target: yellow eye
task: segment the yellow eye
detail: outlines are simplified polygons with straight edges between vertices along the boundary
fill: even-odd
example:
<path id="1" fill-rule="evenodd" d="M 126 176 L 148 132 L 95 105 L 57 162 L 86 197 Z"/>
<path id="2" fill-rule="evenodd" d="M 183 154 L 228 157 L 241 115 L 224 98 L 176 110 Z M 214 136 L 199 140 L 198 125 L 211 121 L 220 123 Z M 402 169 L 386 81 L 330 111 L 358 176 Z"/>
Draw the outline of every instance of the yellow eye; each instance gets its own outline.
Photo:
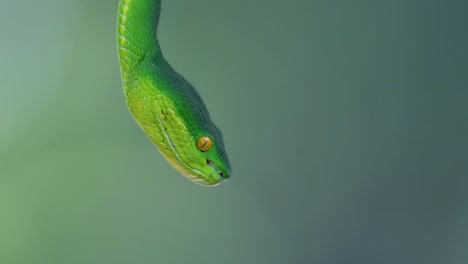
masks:
<path id="1" fill-rule="evenodd" d="M 199 138 L 197 142 L 197 146 L 199 150 L 205 152 L 209 150 L 212 146 L 213 144 L 212 140 L 208 137 L 207 136 L 203 136 Z"/>

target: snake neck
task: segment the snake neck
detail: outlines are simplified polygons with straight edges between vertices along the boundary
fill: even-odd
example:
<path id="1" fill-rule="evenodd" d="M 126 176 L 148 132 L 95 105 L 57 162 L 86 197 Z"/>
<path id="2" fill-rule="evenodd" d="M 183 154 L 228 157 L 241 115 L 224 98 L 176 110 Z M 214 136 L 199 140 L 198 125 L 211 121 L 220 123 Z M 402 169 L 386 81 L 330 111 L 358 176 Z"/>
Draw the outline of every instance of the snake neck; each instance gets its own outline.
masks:
<path id="1" fill-rule="evenodd" d="M 151 57 L 156 61 L 164 61 L 157 37 L 157 29 L 161 6 L 161 0 L 120 0 L 119 5 L 117 31 L 118 50 L 122 74 L 124 76 L 128 75 L 132 70 L 136 66 L 146 57 Z"/>

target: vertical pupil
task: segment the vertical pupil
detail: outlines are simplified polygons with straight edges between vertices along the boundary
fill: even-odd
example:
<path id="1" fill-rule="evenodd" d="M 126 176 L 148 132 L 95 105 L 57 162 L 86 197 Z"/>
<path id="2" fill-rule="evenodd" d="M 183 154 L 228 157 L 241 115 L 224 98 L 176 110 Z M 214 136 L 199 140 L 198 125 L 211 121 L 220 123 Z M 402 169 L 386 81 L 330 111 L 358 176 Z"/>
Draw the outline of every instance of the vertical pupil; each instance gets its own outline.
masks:
<path id="1" fill-rule="evenodd" d="M 212 142 L 210 138 L 205 136 L 204 137 L 200 137 L 197 142 L 197 146 L 199 150 L 203 151 L 207 151 L 211 148 L 212 144 Z"/>

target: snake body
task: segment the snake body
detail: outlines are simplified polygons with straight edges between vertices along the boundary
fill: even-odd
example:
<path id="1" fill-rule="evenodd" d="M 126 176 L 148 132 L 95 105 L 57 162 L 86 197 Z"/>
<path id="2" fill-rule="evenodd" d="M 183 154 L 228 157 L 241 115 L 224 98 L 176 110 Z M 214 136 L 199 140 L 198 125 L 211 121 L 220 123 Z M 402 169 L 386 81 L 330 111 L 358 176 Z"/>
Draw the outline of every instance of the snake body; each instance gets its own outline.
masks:
<path id="1" fill-rule="evenodd" d="M 118 52 L 123 86 L 127 104 L 134 119 L 170 164 L 190 180 L 201 185 L 213 186 L 230 177 L 230 165 L 225 150 L 221 132 L 213 123 L 201 98 L 192 85 L 174 70 L 168 62 L 163 57 L 157 36 L 157 29 L 161 5 L 161 0 L 120 0 L 119 5 L 117 31 Z"/>

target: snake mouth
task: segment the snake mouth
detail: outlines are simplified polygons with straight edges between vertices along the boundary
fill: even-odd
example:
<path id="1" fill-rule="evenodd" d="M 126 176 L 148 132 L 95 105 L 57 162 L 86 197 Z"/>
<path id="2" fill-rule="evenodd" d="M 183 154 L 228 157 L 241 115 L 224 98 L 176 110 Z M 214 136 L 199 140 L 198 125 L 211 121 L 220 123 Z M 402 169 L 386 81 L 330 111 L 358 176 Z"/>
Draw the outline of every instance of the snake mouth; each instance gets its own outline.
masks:
<path id="1" fill-rule="evenodd" d="M 210 187 L 219 185 L 222 182 L 226 180 L 230 177 L 229 173 L 215 162 L 206 158 L 206 164 L 203 168 L 197 169 L 192 168 L 192 170 L 186 170 L 186 168 L 180 166 L 176 163 L 171 163 L 186 177 L 195 183 L 206 187 Z"/>

